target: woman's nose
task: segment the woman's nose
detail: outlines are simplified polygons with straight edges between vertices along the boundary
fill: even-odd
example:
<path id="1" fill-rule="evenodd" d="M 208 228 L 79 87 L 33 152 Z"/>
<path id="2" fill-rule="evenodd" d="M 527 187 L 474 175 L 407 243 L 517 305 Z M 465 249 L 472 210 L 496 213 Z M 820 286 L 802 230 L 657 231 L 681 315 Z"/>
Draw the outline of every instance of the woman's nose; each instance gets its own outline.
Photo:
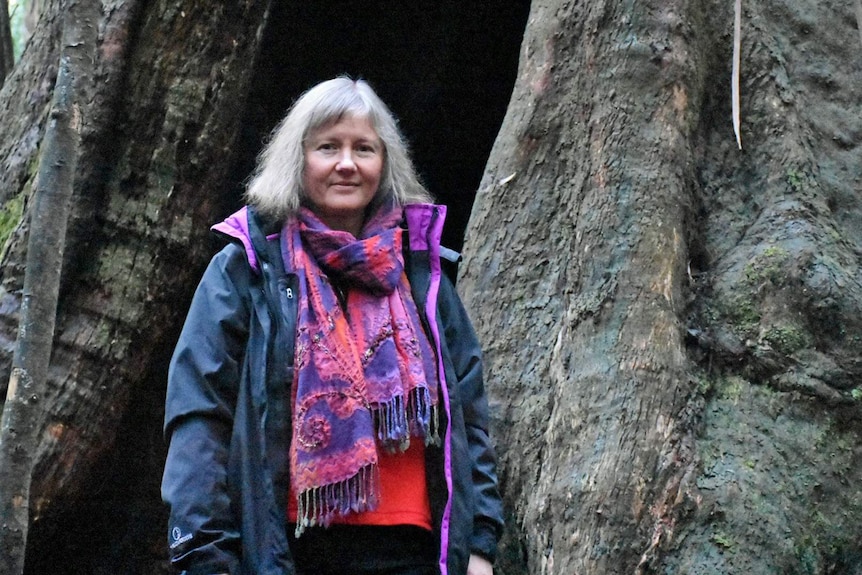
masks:
<path id="1" fill-rule="evenodd" d="M 336 167 L 339 170 L 352 170 L 356 168 L 355 163 L 353 157 L 352 151 L 346 150 L 341 153 L 338 163 Z"/>

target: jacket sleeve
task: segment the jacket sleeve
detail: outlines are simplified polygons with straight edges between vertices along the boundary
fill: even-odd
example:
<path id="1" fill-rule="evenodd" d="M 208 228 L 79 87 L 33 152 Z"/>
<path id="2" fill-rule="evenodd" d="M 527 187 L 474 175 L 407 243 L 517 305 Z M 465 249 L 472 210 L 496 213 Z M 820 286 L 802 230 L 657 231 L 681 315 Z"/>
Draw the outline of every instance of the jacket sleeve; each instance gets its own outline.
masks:
<path id="1" fill-rule="evenodd" d="M 227 479 L 228 454 L 241 367 L 248 335 L 249 313 L 249 267 L 239 247 L 230 245 L 217 254 L 210 263 L 196 291 L 169 368 L 166 403 L 165 432 L 169 445 L 162 485 L 162 497 L 170 508 L 168 538 L 172 567 L 188 575 L 211 575 L 217 573 L 237 573 L 239 564 L 240 535 L 236 518 L 232 515 Z"/>
<path id="2" fill-rule="evenodd" d="M 445 331 L 445 339 L 458 379 L 458 390 L 461 401 L 472 468 L 472 480 L 474 492 L 474 526 L 470 549 L 471 553 L 480 555 L 493 562 L 496 557 L 498 541 L 503 531 L 502 503 L 498 488 L 495 451 L 488 434 L 488 404 L 483 381 L 483 367 L 479 343 L 465 309 L 451 282 L 444 276 L 441 282 L 439 301 L 443 304 L 439 311 Z"/>

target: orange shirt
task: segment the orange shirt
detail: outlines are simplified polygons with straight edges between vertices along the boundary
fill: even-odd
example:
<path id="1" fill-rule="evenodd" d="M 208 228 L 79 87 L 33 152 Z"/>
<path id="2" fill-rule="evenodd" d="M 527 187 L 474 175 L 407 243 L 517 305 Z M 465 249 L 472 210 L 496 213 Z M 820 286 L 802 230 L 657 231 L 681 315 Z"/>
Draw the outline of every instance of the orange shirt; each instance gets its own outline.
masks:
<path id="1" fill-rule="evenodd" d="M 352 513 L 344 517 L 336 516 L 332 523 L 355 525 L 413 525 L 432 530 L 430 506 L 428 498 L 425 473 L 424 444 L 422 438 L 411 438 L 410 446 L 405 452 L 391 454 L 384 451 L 380 451 L 378 464 L 379 474 L 379 503 L 377 509 L 360 513 Z M 288 520 L 296 523 L 297 515 L 296 495 L 291 488 L 288 499 Z"/>

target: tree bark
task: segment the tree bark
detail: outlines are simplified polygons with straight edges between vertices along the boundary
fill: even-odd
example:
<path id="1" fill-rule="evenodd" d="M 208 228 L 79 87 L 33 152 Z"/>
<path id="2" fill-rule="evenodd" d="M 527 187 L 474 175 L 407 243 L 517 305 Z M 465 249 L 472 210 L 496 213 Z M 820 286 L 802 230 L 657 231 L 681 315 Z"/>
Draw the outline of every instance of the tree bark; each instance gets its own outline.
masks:
<path id="1" fill-rule="evenodd" d="M 741 107 L 744 153 L 736 150 L 730 111 L 732 2 L 534 2 L 524 42 L 517 84 L 472 212 L 460 285 L 483 342 L 509 523 L 499 572 L 508 573 L 829 573 L 859 557 L 861 513 L 859 483 L 834 478 L 859 476 L 860 464 L 852 456 L 858 441 L 860 342 L 860 233 L 859 84 L 849 47 L 854 37 L 851 2 L 783 4 L 767 1 L 744 4 Z"/>
<path id="2" fill-rule="evenodd" d="M 690 39 L 699 24 L 683 2 L 656 1 L 629 7 L 613 2 L 535 2 L 524 43 L 518 81 L 475 205 L 465 247 L 467 258 L 461 284 L 487 350 L 489 385 L 501 417 L 498 429 L 505 488 L 520 542 L 528 550 L 528 573 L 632 573 L 651 561 L 655 547 L 668 538 L 689 499 L 693 466 L 690 407 L 696 388 L 687 376 L 680 318 L 685 309 L 686 229 L 690 214 L 694 161 L 689 142 L 695 130 L 704 83 L 703 50 Z"/>
<path id="3" fill-rule="evenodd" d="M 52 349 L 63 253 L 74 178 L 79 154 L 81 126 L 86 112 L 80 96 L 87 91 L 76 89 L 93 81 L 92 63 L 95 55 L 95 23 L 98 6 L 90 0 L 69 3 L 65 8 L 59 71 L 33 195 L 29 238 L 18 335 L 9 386 L 0 421 L 0 515 L 4 520 L 0 527 L 0 575 L 22 574 L 29 524 L 30 489 L 33 470 L 33 457 L 39 440 L 48 369 Z"/>
<path id="4" fill-rule="evenodd" d="M 37 408 L 41 410 L 30 500 L 33 526 L 79 497 L 94 464 L 110 447 L 133 390 L 145 381 L 172 343 L 188 302 L 188 287 L 198 279 L 212 247 L 206 240 L 209 222 L 230 200 L 224 192 L 254 60 L 268 3 L 254 0 L 220 3 L 188 0 L 184 2 L 161 1 L 145 5 L 125 0 L 105 4 L 96 28 L 100 35 L 94 65 L 99 89 L 87 94 L 93 113 L 82 134 L 82 155 L 75 178 L 75 193 L 57 322 L 47 389 Z M 56 36 L 51 30 L 59 12 L 54 3 L 45 8 L 30 48 L 2 93 L 4 112 L 0 119 L 5 157 L 11 168 L 0 175 L 6 212 L 20 215 L 6 225 L 0 296 L 0 324 L 13 325 L 19 318 L 29 208 L 30 170 L 44 120 L 40 99 L 51 76 L 38 62 L 55 51 Z M 50 542 L 50 534 L 42 534 L 42 542 Z"/>

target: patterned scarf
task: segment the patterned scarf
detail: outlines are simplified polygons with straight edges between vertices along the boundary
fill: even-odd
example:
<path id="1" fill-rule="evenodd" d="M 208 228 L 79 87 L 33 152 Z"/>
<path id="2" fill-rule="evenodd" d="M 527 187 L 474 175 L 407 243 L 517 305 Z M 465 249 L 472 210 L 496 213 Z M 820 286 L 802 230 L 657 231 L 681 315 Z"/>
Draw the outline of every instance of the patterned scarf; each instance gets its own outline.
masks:
<path id="1" fill-rule="evenodd" d="M 358 240 L 350 233 L 328 229 L 311 211 L 304 208 L 286 224 L 286 264 L 299 275 L 299 300 L 293 387 L 293 431 L 290 452 L 292 486 L 297 494 L 297 537 L 307 526 L 328 525 L 333 517 L 377 508 L 377 468 L 379 448 L 394 452 L 407 450 L 411 435 L 425 439 L 426 444 L 438 443 L 437 378 L 435 355 L 423 330 L 403 267 L 401 209 L 382 209 L 366 223 Z M 344 294 L 340 303 L 336 290 Z"/>

